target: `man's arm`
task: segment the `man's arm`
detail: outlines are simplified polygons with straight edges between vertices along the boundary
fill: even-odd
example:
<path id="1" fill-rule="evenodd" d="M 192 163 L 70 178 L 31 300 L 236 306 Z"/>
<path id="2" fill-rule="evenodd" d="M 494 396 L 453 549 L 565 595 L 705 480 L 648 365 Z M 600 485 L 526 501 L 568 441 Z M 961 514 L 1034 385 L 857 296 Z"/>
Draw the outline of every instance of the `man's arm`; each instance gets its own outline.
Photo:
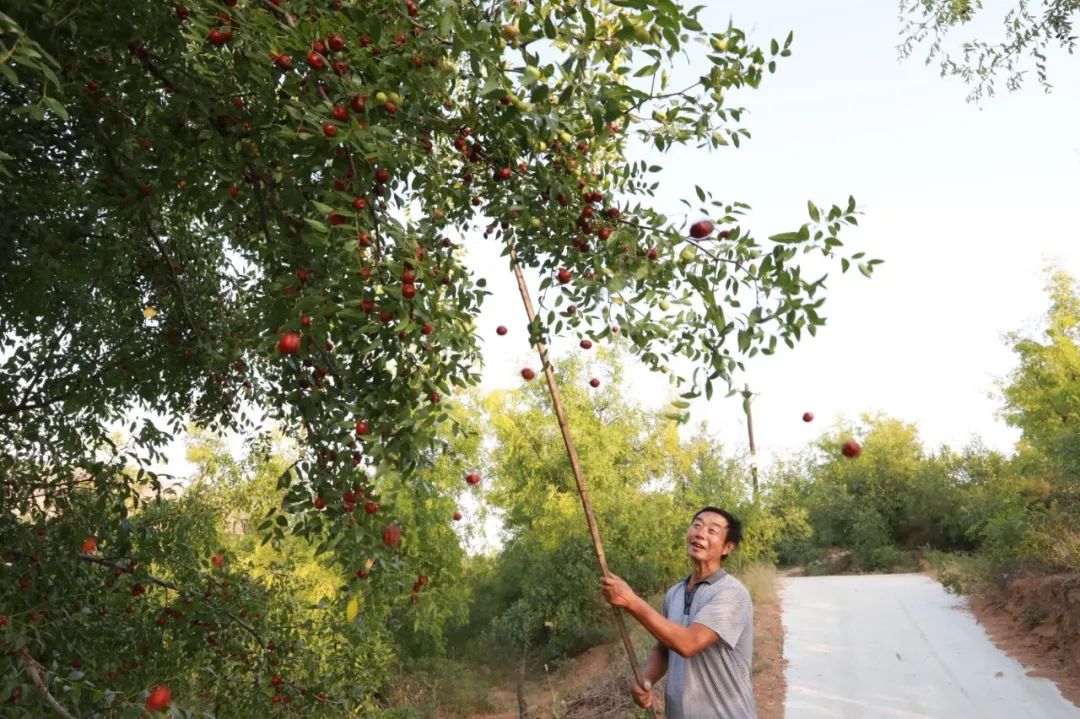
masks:
<path id="1" fill-rule="evenodd" d="M 610 574 L 602 580 L 602 590 L 608 602 L 614 606 L 624 608 L 664 646 L 684 657 L 690 657 L 696 655 L 720 639 L 719 634 L 703 624 L 694 623 L 687 627 L 671 621 L 655 610 L 643 599 L 634 593 L 623 579 Z M 666 655 L 664 668 L 666 672 Z"/>
<path id="2" fill-rule="evenodd" d="M 648 654 L 643 672 L 643 679 L 654 686 L 655 684 L 666 675 L 668 667 L 668 649 L 662 644 L 658 642 Z"/>
<path id="3" fill-rule="evenodd" d="M 653 703 L 652 688 L 666 673 L 668 668 L 668 649 L 658 642 L 648 654 L 643 672 L 644 687 L 634 684 L 631 690 L 635 703 L 644 708 L 651 708 Z"/>

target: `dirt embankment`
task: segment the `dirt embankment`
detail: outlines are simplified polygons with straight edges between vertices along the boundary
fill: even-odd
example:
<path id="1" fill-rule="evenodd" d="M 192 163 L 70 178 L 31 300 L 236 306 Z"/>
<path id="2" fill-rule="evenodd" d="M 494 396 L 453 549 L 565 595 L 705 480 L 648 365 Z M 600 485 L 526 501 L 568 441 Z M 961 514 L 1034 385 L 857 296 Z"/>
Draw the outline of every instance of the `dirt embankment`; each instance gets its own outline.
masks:
<path id="1" fill-rule="evenodd" d="M 971 596 L 972 610 L 995 644 L 1032 670 L 1032 674 L 1048 678 L 1056 682 L 1064 696 L 1080 708 L 1080 574 L 1023 575 L 977 589 Z"/>

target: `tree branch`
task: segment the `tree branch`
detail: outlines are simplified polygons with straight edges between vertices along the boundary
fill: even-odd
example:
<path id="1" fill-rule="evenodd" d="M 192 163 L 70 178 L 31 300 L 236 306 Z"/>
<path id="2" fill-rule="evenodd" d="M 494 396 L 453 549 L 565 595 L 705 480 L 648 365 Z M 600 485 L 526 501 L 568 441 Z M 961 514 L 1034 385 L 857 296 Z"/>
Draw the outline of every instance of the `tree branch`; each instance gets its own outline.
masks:
<path id="1" fill-rule="evenodd" d="M 77 556 L 81 560 L 124 571 L 128 569 L 127 565 L 122 565 L 115 560 L 90 554 L 81 553 Z M 252 636 L 259 645 L 265 649 L 265 642 L 252 626 L 236 615 L 226 612 L 226 616 Z M 147 574 L 146 580 L 161 587 L 183 594 L 183 589 L 178 585 L 153 575 Z"/>
<path id="2" fill-rule="evenodd" d="M 171 282 L 175 289 L 180 303 L 182 312 L 192 332 L 198 336 L 200 334 L 197 326 L 194 322 L 190 312 L 186 294 L 180 282 L 172 259 L 157 233 L 153 228 L 148 217 L 144 216 L 144 223 L 150 239 L 164 260 L 169 270 Z"/>
<path id="3" fill-rule="evenodd" d="M 42 674 L 43 667 L 32 657 L 28 650 L 24 649 L 19 654 L 33 683 L 43 698 L 46 704 L 58 715 L 66 719 L 76 719 L 74 715 L 61 704 L 49 691 L 44 681 Z"/>

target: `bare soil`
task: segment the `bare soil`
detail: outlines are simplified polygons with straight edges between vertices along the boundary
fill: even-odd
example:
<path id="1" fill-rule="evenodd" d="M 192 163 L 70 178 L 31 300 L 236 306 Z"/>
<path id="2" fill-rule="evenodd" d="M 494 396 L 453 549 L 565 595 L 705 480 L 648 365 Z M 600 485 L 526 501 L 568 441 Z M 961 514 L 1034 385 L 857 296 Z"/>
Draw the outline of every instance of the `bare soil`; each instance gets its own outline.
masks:
<path id="1" fill-rule="evenodd" d="M 784 634 L 781 618 L 781 609 L 779 601 L 755 606 L 755 655 L 752 669 L 754 690 L 757 706 L 759 719 L 783 719 L 785 706 L 786 684 L 784 672 L 786 661 L 783 656 Z"/>
<path id="2" fill-rule="evenodd" d="M 1050 679 L 1055 682 L 1064 696 L 1080 708 L 1080 574 L 1058 574 L 1054 575 L 1022 575 L 997 584 L 985 586 L 971 595 L 970 602 L 973 613 L 996 645 L 1030 670 L 1029 674 Z"/>

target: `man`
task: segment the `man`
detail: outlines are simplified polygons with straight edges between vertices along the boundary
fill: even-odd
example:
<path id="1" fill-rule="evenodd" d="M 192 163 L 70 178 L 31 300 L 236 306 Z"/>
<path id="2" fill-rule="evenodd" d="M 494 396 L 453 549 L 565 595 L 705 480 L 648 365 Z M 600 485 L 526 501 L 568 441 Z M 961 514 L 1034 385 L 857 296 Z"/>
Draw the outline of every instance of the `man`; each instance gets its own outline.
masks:
<path id="1" fill-rule="evenodd" d="M 602 579 L 602 590 L 609 604 L 625 609 L 658 640 L 648 656 L 643 674 L 645 686 L 634 685 L 632 695 L 638 706 L 652 707 L 651 686 L 666 674 L 665 715 L 667 719 L 757 719 L 756 707 L 751 684 L 751 661 L 753 653 L 753 610 L 750 595 L 745 586 L 721 568 L 724 561 L 742 538 L 741 522 L 728 511 L 708 506 L 695 515 L 687 533 L 687 551 L 692 563 L 692 574 L 669 589 L 664 599 L 662 612 L 658 612 L 632 590 L 624 580 L 613 575 Z"/>

